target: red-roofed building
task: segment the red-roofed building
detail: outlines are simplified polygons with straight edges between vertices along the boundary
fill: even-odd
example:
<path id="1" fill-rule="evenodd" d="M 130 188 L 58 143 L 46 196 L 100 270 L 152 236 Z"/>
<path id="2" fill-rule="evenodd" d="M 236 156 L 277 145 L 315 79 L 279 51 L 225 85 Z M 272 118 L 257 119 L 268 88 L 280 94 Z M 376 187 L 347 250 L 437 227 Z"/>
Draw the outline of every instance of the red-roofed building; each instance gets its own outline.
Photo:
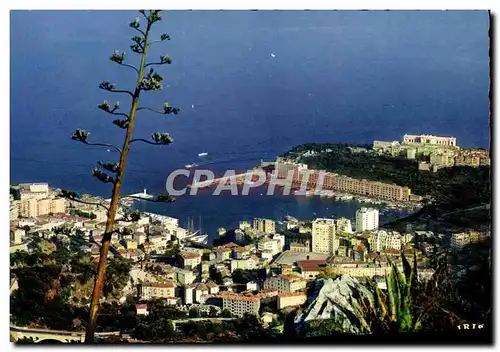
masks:
<path id="1" fill-rule="evenodd" d="M 215 294 L 219 292 L 219 287 L 215 282 L 211 281 L 210 281 L 206 283 L 206 285 L 209 290 L 209 294 Z"/>
<path id="2" fill-rule="evenodd" d="M 279 293 L 278 296 L 277 303 L 278 307 L 278 311 L 286 307 L 295 306 L 299 306 L 303 304 L 307 301 L 307 297 L 305 293 L 303 292 L 297 292 L 293 293 Z"/>
<path id="3" fill-rule="evenodd" d="M 301 277 L 297 275 L 287 274 L 283 274 L 271 277 L 267 279 L 264 283 L 264 289 L 275 289 L 281 292 L 294 292 L 302 290 L 306 287 L 306 281 Z"/>
<path id="4" fill-rule="evenodd" d="M 354 260 L 364 261 L 365 257 L 367 253 L 367 249 L 365 245 L 361 244 L 358 244 L 360 245 L 355 246 L 352 251 L 352 256 Z"/>
<path id="5" fill-rule="evenodd" d="M 198 253 L 185 252 L 181 252 L 179 256 L 180 258 L 182 268 L 193 268 L 201 264 L 201 255 Z"/>
<path id="6" fill-rule="evenodd" d="M 164 283 L 145 283 L 140 286 L 139 291 L 140 291 L 139 295 L 142 300 L 149 300 L 155 298 L 175 298 L 175 290 L 176 286 L 174 282 L 168 281 Z"/>
<path id="7" fill-rule="evenodd" d="M 260 290 L 259 294 L 262 298 L 275 297 L 279 294 L 279 291 L 277 289 L 273 289 L 272 288 L 268 289 L 264 289 Z"/>
<path id="8" fill-rule="evenodd" d="M 241 317 L 246 313 L 253 314 L 258 316 L 259 311 L 260 307 L 260 297 L 256 296 L 250 296 L 234 294 L 227 294 L 222 296 L 223 305 L 223 309 L 226 309 L 230 311 L 232 315 Z"/>
<path id="9" fill-rule="evenodd" d="M 139 315 L 148 315 L 149 313 L 148 309 L 148 305 L 146 304 L 137 304 L 135 305 L 136 309 L 136 314 Z"/>
<path id="10" fill-rule="evenodd" d="M 233 247 L 231 248 L 232 252 L 232 255 L 234 259 L 243 259 L 247 258 L 250 254 L 250 252 L 244 247 Z"/>
<path id="11" fill-rule="evenodd" d="M 367 254 L 366 253 L 365 258 L 370 261 L 374 261 L 378 258 L 378 254 L 375 252 L 371 252 Z"/>
<path id="12" fill-rule="evenodd" d="M 314 280 L 323 270 L 322 268 L 327 265 L 325 260 L 304 260 L 298 262 L 298 266 L 300 270 L 300 272 L 303 278 L 307 280 Z"/>

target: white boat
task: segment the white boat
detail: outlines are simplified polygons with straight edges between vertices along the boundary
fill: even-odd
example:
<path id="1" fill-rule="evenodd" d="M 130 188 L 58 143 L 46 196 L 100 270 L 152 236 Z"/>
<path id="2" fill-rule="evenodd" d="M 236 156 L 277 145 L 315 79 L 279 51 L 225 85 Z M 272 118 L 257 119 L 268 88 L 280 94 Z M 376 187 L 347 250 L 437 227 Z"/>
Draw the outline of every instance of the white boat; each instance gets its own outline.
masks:
<path id="1" fill-rule="evenodd" d="M 189 168 L 187 169 L 192 168 L 198 166 L 198 165 L 194 163 L 195 164 L 189 164 L 185 165 L 185 168 Z"/>
<path id="2" fill-rule="evenodd" d="M 208 153 L 204 152 L 203 153 L 199 153 L 198 156 L 201 157 L 208 155 Z"/>
<path id="3" fill-rule="evenodd" d="M 274 58 L 277 56 L 273 53 L 271 53 L 271 57 Z"/>

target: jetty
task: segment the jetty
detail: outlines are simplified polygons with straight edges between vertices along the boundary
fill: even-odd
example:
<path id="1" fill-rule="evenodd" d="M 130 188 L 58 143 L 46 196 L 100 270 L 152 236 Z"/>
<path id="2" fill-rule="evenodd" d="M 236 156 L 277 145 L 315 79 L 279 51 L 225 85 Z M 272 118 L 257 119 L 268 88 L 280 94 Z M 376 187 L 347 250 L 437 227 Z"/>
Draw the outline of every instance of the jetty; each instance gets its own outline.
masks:
<path id="1" fill-rule="evenodd" d="M 213 186 L 218 184 L 222 181 L 226 181 L 227 183 L 231 183 L 236 182 L 236 184 L 242 184 L 246 181 L 248 176 L 255 175 L 255 171 L 251 171 L 249 172 L 243 173 L 232 176 L 223 176 L 215 179 L 209 180 L 199 181 L 192 184 L 188 185 L 189 188 L 205 188 Z"/>
<path id="2" fill-rule="evenodd" d="M 120 198 L 121 201 L 125 200 L 126 201 L 130 200 L 130 201 L 138 199 L 142 199 L 147 200 L 152 199 L 155 197 L 153 195 L 149 194 L 148 194 L 146 189 L 144 189 L 143 192 L 132 194 L 126 195 Z M 111 202 L 111 199 L 107 199 L 104 201 L 108 202 Z"/>

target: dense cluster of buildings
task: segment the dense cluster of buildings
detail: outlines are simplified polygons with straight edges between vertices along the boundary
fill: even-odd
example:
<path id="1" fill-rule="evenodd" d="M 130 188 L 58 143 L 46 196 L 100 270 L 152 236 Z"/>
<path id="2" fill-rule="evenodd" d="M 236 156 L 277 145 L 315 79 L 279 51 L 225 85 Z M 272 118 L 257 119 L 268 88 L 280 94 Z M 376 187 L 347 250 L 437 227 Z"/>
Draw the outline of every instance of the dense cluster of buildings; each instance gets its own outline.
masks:
<path id="1" fill-rule="evenodd" d="M 29 184 L 21 184 L 16 187 L 11 188 L 10 215 L 10 219 L 25 218 L 29 218 L 51 214 L 64 213 L 66 212 L 66 199 L 56 197 L 55 193 L 51 192 L 47 183 L 31 183 Z"/>
<path id="2" fill-rule="evenodd" d="M 308 189 L 315 190 L 333 191 L 338 193 L 351 194 L 375 198 L 390 201 L 398 201 L 403 202 L 412 201 L 419 202 L 423 197 L 412 194 L 410 189 L 407 187 L 380 182 L 354 178 L 322 170 L 312 170 L 307 168 L 307 165 L 298 163 L 288 160 L 278 158 L 275 164 L 276 174 L 278 179 L 285 179 L 289 181 L 296 187 L 300 187 L 304 184 Z"/>
<path id="3" fill-rule="evenodd" d="M 489 151 L 484 149 L 463 149 L 458 146 L 457 141 L 455 137 L 446 137 L 430 135 L 404 135 L 401 143 L 398 141 L 373 141 L 373 150 L 379 154 L 383 155 L 400 156 L 419 161 L 419 169 L 435 171 L 443 167 L 462 166 L 471 166 L 475 167 L 483 165 L 490 165 L 490 158 Z"/>
<path id="4" fill-rule="evenodd" d="M 272 302 L 277 310 L 294 308 L 305 304 L 307 297 L 307 283 L 322 276 L 348 275 L 361 279 L 382 277 L 391 270 L 390 261 L 401 267 L 401 256 L 417 254 L 422 278 L 431 276 L 432 270 L 426 267 L 426 258 L 433 255 L 442 246 L 449 246 L 456 251 L 468 244 L 482 240 L 490 234 L 474 232 L 458 233 L 448 235 L 417 231 L 402 233 L 380 229 L 378 209 L 360 208 L 353 217 L 355 221 L 354 229 L 350 218 L 319 218 L 312 221 L 301 221 L 288 215 L 284 222 L 277 222 L 271 219 L 257 218 L 252 221 L 241 221 L 238 228 L 233 231 L 220 231 L 222 241 L 231 234 L 234 238 L 223 241 L 217 246 L 196 246 L 189 242 L 191 232 L 179 226 L 179 219 L 143 212 L 137 222 L 116 221 L 117 232 L 112 235 L 109 257 L 120 256 L 132 260 L 131 280 L 123 291 L 122 302 L 131 294 L 141 299 L 137 307 L 137 314 L 148 314 L 148 301 L 160 299 L 169 305 L 180 307 L 196 307 L 201 311 L 215 310 L 219 312 L 227 309 L 234 317 L 249 313 L 269 317 L 269 313 L 262 313 L 262 308 Z M 69 234 L 80 234 L 89 241 L 80 248 L 89 254 L 94 262 L 98 261 L 105 221 L 67 213 L 54 213 L 29 217 L 11 218 L 11 242 L 14 246 L 23 244 L 32 236 L 50 238 L 54 236 L 69 244 Z M 45 187 L 23 188 L 23 199 L 45 200 L 48 195 Z M 54 228 L 63 228 L 67 230 L 55 233 Z M 431 243 L 427 238 L 439 239 Z"/>

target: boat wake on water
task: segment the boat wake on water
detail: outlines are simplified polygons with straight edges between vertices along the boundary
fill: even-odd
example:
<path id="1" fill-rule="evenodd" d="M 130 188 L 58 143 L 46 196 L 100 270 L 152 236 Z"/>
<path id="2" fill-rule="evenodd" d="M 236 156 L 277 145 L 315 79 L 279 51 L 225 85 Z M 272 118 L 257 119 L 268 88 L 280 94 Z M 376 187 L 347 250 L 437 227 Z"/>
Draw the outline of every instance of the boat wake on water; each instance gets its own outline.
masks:
<path id="1" fill-rule="evenodd" d="M 198 153 L 198 157 L 204 161 L 199 161 L 186 164 L 184 167 L 190 169 L 192 168 L 210 165 L 226 163 L 238 161 L 239 162 L 252 161 L 256 160 L 261 159 L 263 154 L 267 154 L 271 153 L 274 155 L 276 154 L 276 150 L 256 150 L 258 151 L 235 152 L 226 152 L 214 153 L 216 154 L 206 152 Z M 223 156 L 227 156 L 231 155 L 233 157 L 228 157 L 216 158 L 217 155 Z M 254 157 L 248 156 L 254 154 Z M 245 156 L 243 158 L 240 156 Z"/>

